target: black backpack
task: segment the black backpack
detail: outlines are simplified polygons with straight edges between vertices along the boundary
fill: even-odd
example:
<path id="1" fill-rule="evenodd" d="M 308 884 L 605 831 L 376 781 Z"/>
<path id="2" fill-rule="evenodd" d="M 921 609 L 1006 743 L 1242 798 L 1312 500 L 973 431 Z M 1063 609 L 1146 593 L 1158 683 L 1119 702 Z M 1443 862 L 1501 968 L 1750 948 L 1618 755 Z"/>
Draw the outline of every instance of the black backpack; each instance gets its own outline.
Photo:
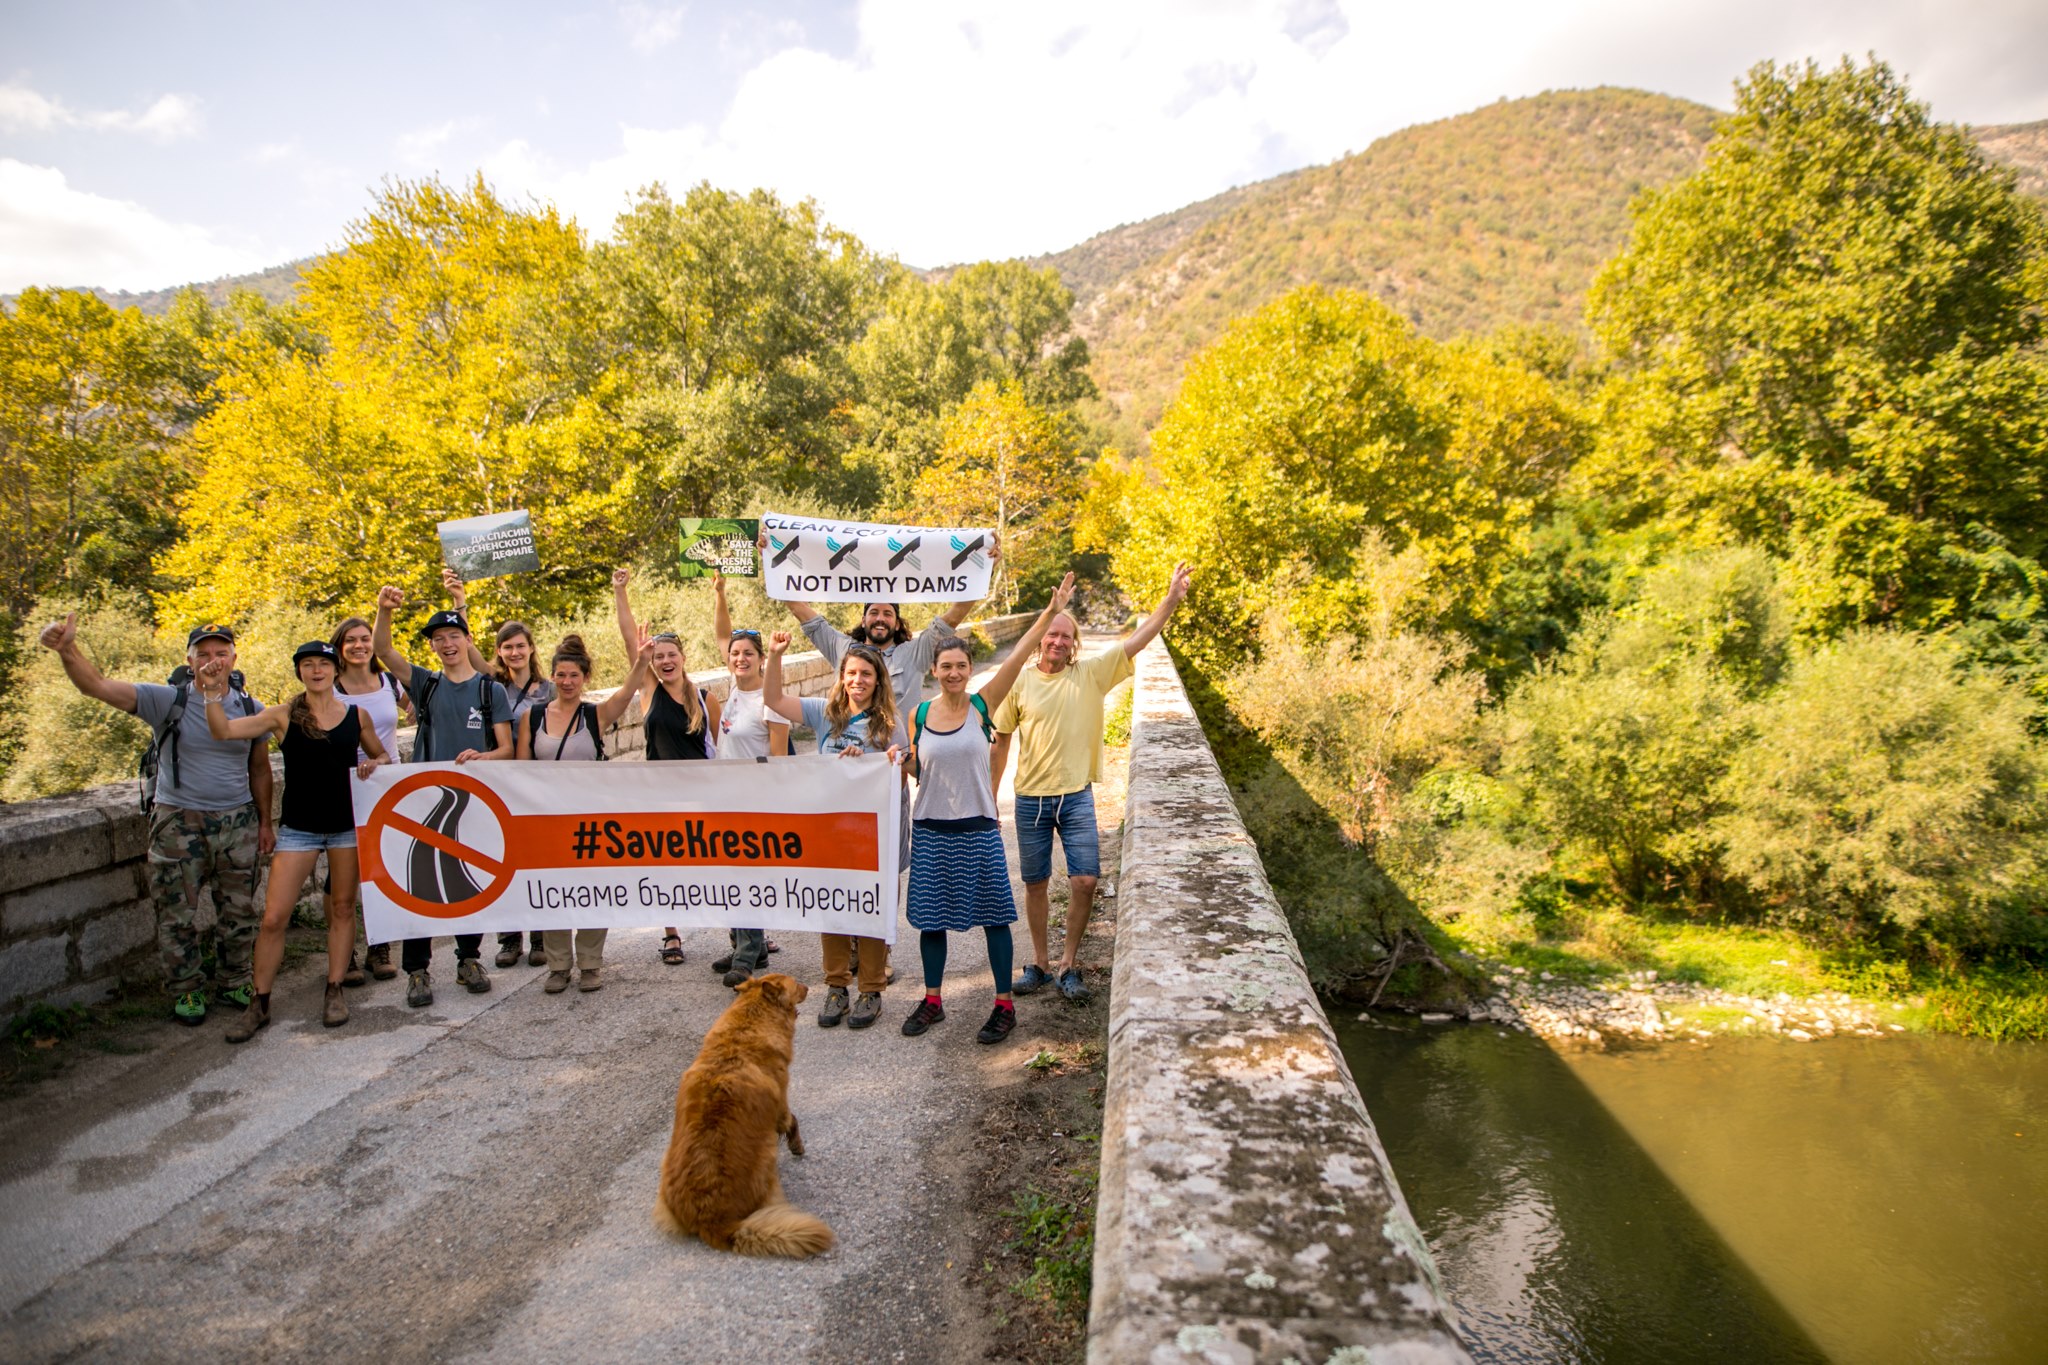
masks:
<path id="1" fill-rule="evenodd" d="M 428 678 L 415 702 L 417 717 L 412 762 L 430 761 L 421 756 L 431 750 L 428 741 L 431 732 L 431 713 L 430 700 L 445 679 L 443 674 L 433 673 Z M 492 696 L 497 687 L 496 681 L 485 672 L 476 675 L 482 682 L 480 689 L 480 707 L 485 737 L 491 739 L 495 724 L 492 707 Z"/>
<path id="2" fill-rule="evenodd" d="M 592 737 L 596 761 L 607 761 L 603 731 L 595 704 L 585 701 L 578 704 L 578 717 Z M 526 714 L 526 722 L 529 732 L 529 743 L 538 759 L 540 755 L 539 738 L 547 732 L 541 729 L 546 703 L 530 708 Z M 557 747 L 557 759 L 569 736 L 565 733 Z"/>
<path id="3" fill-rule="evenodd" d="M 182 722 L 189 700 L 193 672 L 188 665 L 178 665 L 166 681 L 177 690 L 173 702 L 163 721 L 154 731 L 138 765 L 140 781 L 139 805 L 144 816 L 152 814 L 156 801 L 157 778 L 160 769 L 167 764 L 171 785 L 178 784 L 177 749 Z M 239 669 L 229 674 L 230 696 L 240 698 L 243 716 L 255 714 L 256 709 L 246 690 L 246 679 Z"/>

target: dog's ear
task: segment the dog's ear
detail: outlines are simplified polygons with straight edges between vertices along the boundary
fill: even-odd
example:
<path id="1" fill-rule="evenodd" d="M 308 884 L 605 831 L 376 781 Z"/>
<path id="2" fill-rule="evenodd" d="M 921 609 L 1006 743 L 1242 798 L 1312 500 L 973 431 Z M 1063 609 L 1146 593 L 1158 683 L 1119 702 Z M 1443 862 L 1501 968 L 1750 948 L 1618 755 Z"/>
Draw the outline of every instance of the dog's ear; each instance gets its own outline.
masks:
<path id="1" fill-rule="evenodd" d="M 788 1006 L 790 1002 L 787 987 L 789 980 L 786 976 L 777 973 L 756 979 L 754 983 L 766 1001 L 779 1007 Z"/>

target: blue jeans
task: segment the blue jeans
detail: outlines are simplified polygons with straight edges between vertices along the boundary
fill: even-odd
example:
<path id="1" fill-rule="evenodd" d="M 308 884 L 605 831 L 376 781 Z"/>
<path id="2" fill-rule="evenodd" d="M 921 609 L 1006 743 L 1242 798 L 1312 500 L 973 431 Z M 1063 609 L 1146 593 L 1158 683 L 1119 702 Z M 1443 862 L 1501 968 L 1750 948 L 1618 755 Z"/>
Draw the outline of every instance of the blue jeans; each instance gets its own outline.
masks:
<path id="1" fill-rule="evenodd" d="M 1052 869 L 1052 849 L 1055 832 L 1059 835 L 1069 876 L 1100 876 L 1099 834 L 1091 785 L 1073 793 L 1046 797 L 1016 796 L 1013 810 L 1022 881 L 1028 885 L 1049 881 Z"/>
<path id="2" fill-rule="evenodd" d="M 329 849 L 355 849 L 357 845 L 357 830 L 352 827 L 345 831 L 332 833 L 319 833 L 302 831 L 281 824 L 277 831 L 275 848 L 276 852 L 317 852 Z"/>

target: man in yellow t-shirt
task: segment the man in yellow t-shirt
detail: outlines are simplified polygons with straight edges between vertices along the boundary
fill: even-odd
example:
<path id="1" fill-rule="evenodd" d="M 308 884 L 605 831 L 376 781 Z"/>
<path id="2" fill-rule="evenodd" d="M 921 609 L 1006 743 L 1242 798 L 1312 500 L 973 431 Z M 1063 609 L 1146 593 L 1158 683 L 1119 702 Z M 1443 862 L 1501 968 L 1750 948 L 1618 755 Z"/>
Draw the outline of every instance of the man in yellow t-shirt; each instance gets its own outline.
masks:
<path id="1" fill-rule="evenodd" d="M 1155 611 L 1115 648 L 1078 658 L 1079 627 L 1072 615 L 1057 614 L 1043 636 L 1036 666 L 1023 672 L 992 718 L 997 735 L 991 757 L 994 783 L 999 788 L 1013 742 L 1018 754 L 1013 811 L 1034 961 L 1017 977 L 1015 994 L 1030 994 L 1056 978 L 1048 968 L 1049 885 L 1054 834 L 1058 833 L 1069 875 L 1070 899 L 1057 985 L 1067 1000 L 1085 1001 L 1089 995 L 1076 961 L 1099 877 L 1099 839 L 1091 784 L 1100 777 L 1105 695 L 1132 672 L 1131 659 L 1157 636 L 1188 591 L 1191 567 L 1177 564 L 1167 594 Z"/>

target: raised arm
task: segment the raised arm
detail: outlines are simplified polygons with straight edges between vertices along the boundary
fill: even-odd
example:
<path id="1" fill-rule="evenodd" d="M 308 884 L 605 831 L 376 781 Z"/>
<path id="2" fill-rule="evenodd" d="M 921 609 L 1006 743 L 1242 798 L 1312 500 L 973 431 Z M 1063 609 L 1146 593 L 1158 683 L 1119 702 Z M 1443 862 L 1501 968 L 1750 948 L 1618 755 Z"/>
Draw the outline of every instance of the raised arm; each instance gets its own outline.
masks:
<path id="1" fill-rule="evenodd" d="M 624 715 L 635 695 L 647 686 L 651 672 L 652 641 L 643 627 L 639 632 L 639 647 L 634 657 L 634 665 L 625 682 L 608 697 L 595 705 L 601 726 L 608 729 Z"/>
<path id="2" fill-rule="evenodd" d="M 1047 605 L 1026 632 L 1014 644 L 1009 655 L 998 670 L 980 690 L 979 694 L 991 709 L 1000 704 L 1007 695 L 1055 616 L 1066 608 L 1073 595 L 1075 575 L 1069 571 L 1056 589 Z"/>
<path id="3" fill-rule="evenodd" d="M 732 623 L 722 574 L 715 569 L 711 575 L 714 603 L 714 638 L 721 653 L 725 650 L 732 636 Z"/>
<path id="4" fill-rule="evenodd" d="M 628 588 L 631 578 L 630 569 L 622 567 L 615 570 L 612 579 L 617 623 L 627 656 L 632 658 L 637 656 L 640 632 L 630 606 Z"/>
<path id="5" fill-rule="evenodd" d="M 1167 594 L 1153 613 L 1122 641 L 1121 646 L 1126 656 L 1132 658 L 1161 633 L 1166 623 L 1188 592 L 1191 578 L 1191 566 L 1184 561 L 1175 566 Z"/>
<path id="6" fill-rule="evenodd" d="M 412 667 L 406 657 L 397 650 L 392 640 L 392 616 L 396 609 L 404 604 L 404 594 L 395 586 L 386 585 L 379 590 L 376 619 L 373 628 L 373 651 L 402 688 L 409 688 Z"/>
<path id="7" fill-rule="evenodd" d="M 132 683 L 106 678 L 84 654 L 77 642 L 77 614 L 73 611 L 62 621 L 45 626 L 39 637 L 40 644 L 56 652 L 69 680 L 81 693 L 127 713 L 134 714 L 138 706 L 138 692 Z"/>
<path id="8" fill-rule="evenodd" d="M 785 694 L 783 686 L 782 658 L 791 641 L 790 633 L 783 631 L 771 632 L 766 640 L 767 654 L 764 670 L 763 704 L 764 710 L 783 719 L 793 726 L 802 722 L 802 708 L 797 697 Z"/>
<path id="9" fill-rule="evenodd" d="M 249 716 L 228 717 L 224 703 L 228 661 L 218 658 L 201 666 L 197 675 L 203 684 L 203 692 L 219 687 L 220 693 L 205 696 L 205 714 L 209 732 L 215 740 L 251 740 L 282 734 L 283 724 L 289 724 L 289 706 L 273 706 Z M 264 760 L 264 769 L 268 771 L 267 754 Z"/>
<path id="10" fill-rule="evenodd" d="M 452 608 L 468 619 L 466 595 L 466 584 L 453 568 L 444 565 L 441 574 L 442 583 L 449 596 Z M 476 644 L 472 632 L 467 644 L 468 662 L 477 672 L 489 675 L 490 664 Z"/>

